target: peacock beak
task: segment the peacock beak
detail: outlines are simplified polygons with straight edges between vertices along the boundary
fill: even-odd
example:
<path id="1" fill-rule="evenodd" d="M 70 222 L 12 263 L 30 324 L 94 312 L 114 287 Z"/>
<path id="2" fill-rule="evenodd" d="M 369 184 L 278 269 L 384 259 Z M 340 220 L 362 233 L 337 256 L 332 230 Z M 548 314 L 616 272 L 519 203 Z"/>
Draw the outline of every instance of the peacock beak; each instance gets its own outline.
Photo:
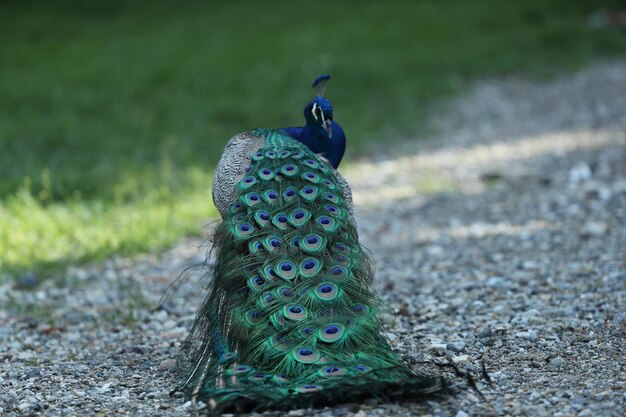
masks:
<path id="1" fill-rule="evenodd" d="M 325 123 L 325 130 L 327 131 L 329 139 L 332 138 L 332 120 L 326 120 Z"/>

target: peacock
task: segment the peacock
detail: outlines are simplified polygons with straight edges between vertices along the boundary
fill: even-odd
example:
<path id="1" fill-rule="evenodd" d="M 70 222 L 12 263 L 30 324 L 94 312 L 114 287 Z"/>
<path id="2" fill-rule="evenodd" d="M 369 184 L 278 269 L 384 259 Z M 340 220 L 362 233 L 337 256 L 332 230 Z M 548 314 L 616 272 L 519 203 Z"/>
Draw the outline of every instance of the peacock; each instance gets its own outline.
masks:
<path id="1" fill-rule="evenodd" d="M 304 109 L 306 126 L 277 129 L 256 129 L 236 135 L 227 144 L 216 169 L 213 182 L 213 200 L 223 219 L 214 231 L 213 246 L 216 256 L 210 287 L 179 355 L 180 383 L 177 389 L 194 401 L 204 401 L 216 412 L 299 408 L 376 397 L 382 399 L 423 397 L 442 390 L 442 381 L 438 378 L 413 372 L 397 358 L 382 334 L 382 318 L 391 310 L 374 291 L 372 265 L 358 239 L 350 187 L 337 170 L 345 152 L 346 138 L 343 129 L 333 119 L 333 108 L 324 95 L 324 86 L 331 76 L 323 74 L 312 83 L 318 94 Z"/>

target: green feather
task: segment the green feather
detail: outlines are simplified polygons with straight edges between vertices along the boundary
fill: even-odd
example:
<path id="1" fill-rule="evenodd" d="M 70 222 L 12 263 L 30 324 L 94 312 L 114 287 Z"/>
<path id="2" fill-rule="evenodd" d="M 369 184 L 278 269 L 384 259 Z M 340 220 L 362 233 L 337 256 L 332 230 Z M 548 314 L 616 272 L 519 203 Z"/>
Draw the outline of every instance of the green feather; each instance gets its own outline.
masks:
<path id="1" fill-rule="evenodd" d="M 325 162 L 303 145 L 278 131 L 258 130 L 252 133 L 265 138 L 264 144 L 250 159 L 250 168 L 236 187 L 237 199 L 226 212 L 214 235 L 215 264 L 211 286 L 181 352 L 179 363 L 183 381 L 179 388 L 192 398 L 213 404 L 216 411 L 272 408 L 287 409 L 329 402 L 355 400 L 370 395 L 383 398 L 424 394 L 440 388 L 438 381 L 412 372 L 398 360 L 382 336 L 381 314 L 389 310 L 371 288 L 373 276 L 369 260 L 358 241 L 356 228 L 334 172 Z"/>

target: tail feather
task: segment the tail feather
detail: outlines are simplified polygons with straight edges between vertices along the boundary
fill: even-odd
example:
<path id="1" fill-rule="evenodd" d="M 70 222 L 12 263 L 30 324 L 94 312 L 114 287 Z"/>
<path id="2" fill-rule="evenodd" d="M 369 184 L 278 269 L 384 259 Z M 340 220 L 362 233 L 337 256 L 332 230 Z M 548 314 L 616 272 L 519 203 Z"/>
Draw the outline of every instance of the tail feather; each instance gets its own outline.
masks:
<path id="1" fill-rule="evenodd" d="M 414 373 L 398 360 L 381 334 L 381 315 L 389 309 L 371 288 L 373 274 L 370 262 L 358 241 L 356 227 L 337 176 L 326 163 L 298 142 L 277 131 L 262 131 L 266 143 L 251 156 L 247 172 L 236 186 L 238 198 L 223 216 L 223 221 L 216 229 L 214 238 L 217 260 L 210 289 L 183 347 L 180 361 L 183 379 L 180 389 L 192 397 L 213 404 L 216 410 L 273 408 L 283 409 L 357 399 L 366 396 L 388 398 L 428 394 L 441 388 L 438 380 Z"/>

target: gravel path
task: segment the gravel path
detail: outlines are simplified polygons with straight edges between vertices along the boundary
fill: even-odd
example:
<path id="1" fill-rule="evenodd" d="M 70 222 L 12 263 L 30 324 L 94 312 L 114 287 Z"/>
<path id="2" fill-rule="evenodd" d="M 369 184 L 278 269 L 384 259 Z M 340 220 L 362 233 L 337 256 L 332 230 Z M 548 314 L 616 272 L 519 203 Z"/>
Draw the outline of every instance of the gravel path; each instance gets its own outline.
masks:
<path id="1" fill-rule="evenodd" d="M 380 290 L 398 312 L 398 320 L 388 335 L 401 356 L 412 365 L 424 361 L 451 362 L 474 377 L 484 398 L 447 370 L 442 371 L 461 388 L 457 395 L 421 404 L 355 404 L 316 410 L 294 410 L 289 415 L 343 416 L 348 417 L 421 415 L 457 417 L 502 415 L 539 416 L 624 416 L 626 406 L 626 60 L 598 63 L 576 74 L 548 84 L 538 84 L 515 78 L 480 83 L 469 93 L 433 111 L 433 135 L 400 145 L 350 168 L 346 174 L 354 189 L 362 242 L 371 249 L 378 268 Z M 64 275 L 28 291 L 30 277 L 0 287 L 0 415 L 136 415 L 165 416 L 202 414 L 203 410 L 179 398 L 169 398 L 175 353 L 193 316 L 203 284 L 192 277 L 158 309 L 161 296 L 178 273 L 205 258 L 198 240 L 188 239 L 166 253 L 110 260 L 99 265 L 70 269 Z M 484 364 L 492 384 L 480 370 Z"/>

